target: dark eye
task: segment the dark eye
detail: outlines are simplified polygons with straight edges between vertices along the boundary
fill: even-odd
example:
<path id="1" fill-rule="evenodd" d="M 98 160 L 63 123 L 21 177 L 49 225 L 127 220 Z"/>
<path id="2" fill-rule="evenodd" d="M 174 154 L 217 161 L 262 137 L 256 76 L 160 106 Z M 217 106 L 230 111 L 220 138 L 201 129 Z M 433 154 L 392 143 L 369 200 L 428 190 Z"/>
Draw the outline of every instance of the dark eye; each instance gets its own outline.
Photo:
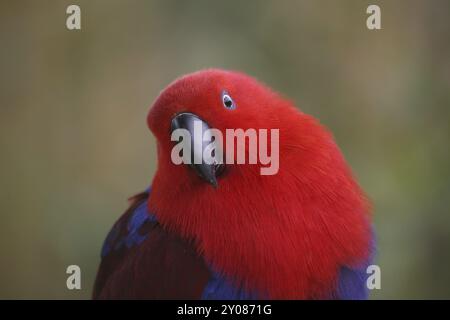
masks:
<path id="1" fill-rule="evenodd" d="M 229 94 L 225 91 L 223 91 L 222 94 L 222 101 L 225 108 L 230 109 L 235 109 L 236 107 L 236 106 L 233 100 Z"/>

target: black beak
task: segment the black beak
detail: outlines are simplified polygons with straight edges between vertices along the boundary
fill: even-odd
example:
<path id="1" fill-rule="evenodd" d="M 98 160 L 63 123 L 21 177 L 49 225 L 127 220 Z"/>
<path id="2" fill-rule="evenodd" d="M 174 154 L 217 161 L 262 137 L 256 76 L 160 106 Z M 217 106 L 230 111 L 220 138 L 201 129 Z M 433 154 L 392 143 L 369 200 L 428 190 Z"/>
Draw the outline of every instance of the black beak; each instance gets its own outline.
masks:
<path id="1" fill-rule="evenodd" d="M 171 133 L 177 129 L 184 129 L 188 131 L 190 135 L 190 161 L 189 166 L 202 178 L 211 184 L 216 188 L 218 186 L 216 177 L 222 173 L 224 168 L 223 161 L 210 164 L 205 162 L 204 155 L 204 150 L 212 141 L 206 137 L 209 136 L 204 134 L 210 128 L 208 124 L 196 115 L 192 113 L 180 113 L 173 118 L 171 124 Z M 197 127 L 197 131 L 194 131 L 195 124 Z M 199 133 L 199 128 L 201 128 L 201 136 Z"/>

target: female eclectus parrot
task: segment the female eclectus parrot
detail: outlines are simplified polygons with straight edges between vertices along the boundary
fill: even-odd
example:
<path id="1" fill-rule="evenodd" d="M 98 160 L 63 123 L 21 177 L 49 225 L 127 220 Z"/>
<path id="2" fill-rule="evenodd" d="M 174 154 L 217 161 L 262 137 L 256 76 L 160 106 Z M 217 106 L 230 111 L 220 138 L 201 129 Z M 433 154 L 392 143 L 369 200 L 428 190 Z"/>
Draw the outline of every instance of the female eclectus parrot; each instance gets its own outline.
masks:
<path id="1" fill-rule="evenodd" d="M 147 117 L 147 123 L 157 140 L 158 164 L 151 188 L 131 198 L 131 206 L 115 224 L 106 239 L 102 251 L 102 258 L 93 293 L 94 299 L 365 299 L 368 293 L 366 268 L 371 263 L 374 247 L 369 204 L 354 178 L 331 134 L 312 117 L 299 111 L 292 103 L 245 74 L 223 70 L 211 69 L 190 74 L 180 78 L 168 86 L 155 101 Z M 171 139 L 171 132 L 179 127 L 192 132 L 193 121 L 199 121 L 207 128 L 215 128 L 223 132 L 227 129 L 279 129 L 279 171 L 274 175 L 260 175 L 261 164 L 198 163 L 189 165 L 173 163 L 171 154 L 174 143 Z"/>

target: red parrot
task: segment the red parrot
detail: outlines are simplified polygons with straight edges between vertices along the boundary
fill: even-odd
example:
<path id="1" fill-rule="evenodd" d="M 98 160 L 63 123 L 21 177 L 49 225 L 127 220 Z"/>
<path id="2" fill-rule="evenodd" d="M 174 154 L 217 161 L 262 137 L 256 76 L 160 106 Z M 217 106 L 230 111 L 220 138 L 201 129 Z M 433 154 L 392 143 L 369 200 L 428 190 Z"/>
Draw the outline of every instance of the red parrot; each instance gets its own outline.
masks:
<path id="1" fill-rule="evenodd" d="M 369 204 L 329 131 L 314 118 L 300 111 L 290 102 L 253 78 L 242 73 L 215 69 L 209 69 L 184 76 L 171 83 L 156 99 L 147 117 L 147 123 L 157 141 L 158 166 L 150 188 L 131 199 L 132 205 L 115 224 L 106 239 L 102 251 L 102 258 L 92 296 L 96 299 L 307 299 L 362 299 L 367 297 L 366 270 L 373 257 L 374 241 Z M 279 170 L 273 175 L 262 175 L 260 169 L 265 166 L 260 163 L 253 164 L 219 163 L 175 164 L 170 156 L 175 143 L 171 139 L 171 131 L 181 128 L 191 132 L 193 121 L 200 121 L 205 128 L 214 128 L 225 134 L 226 129 L 279 129 L 278 151 L 279 157 Z"/>

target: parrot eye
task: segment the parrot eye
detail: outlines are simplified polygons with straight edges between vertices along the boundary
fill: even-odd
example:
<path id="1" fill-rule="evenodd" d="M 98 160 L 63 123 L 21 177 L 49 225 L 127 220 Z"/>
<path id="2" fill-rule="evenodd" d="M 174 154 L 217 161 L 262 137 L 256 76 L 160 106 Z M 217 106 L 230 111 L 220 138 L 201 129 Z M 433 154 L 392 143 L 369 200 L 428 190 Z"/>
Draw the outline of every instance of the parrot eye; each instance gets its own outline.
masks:
<path id="1" fill-rule="evenodd" d="M 222 94 L 222 100 L 224 107 L 231 110 L 236 108 L 236 106 L 233 100 L 229 94 L 225 91 L 223 91 Z"/>

